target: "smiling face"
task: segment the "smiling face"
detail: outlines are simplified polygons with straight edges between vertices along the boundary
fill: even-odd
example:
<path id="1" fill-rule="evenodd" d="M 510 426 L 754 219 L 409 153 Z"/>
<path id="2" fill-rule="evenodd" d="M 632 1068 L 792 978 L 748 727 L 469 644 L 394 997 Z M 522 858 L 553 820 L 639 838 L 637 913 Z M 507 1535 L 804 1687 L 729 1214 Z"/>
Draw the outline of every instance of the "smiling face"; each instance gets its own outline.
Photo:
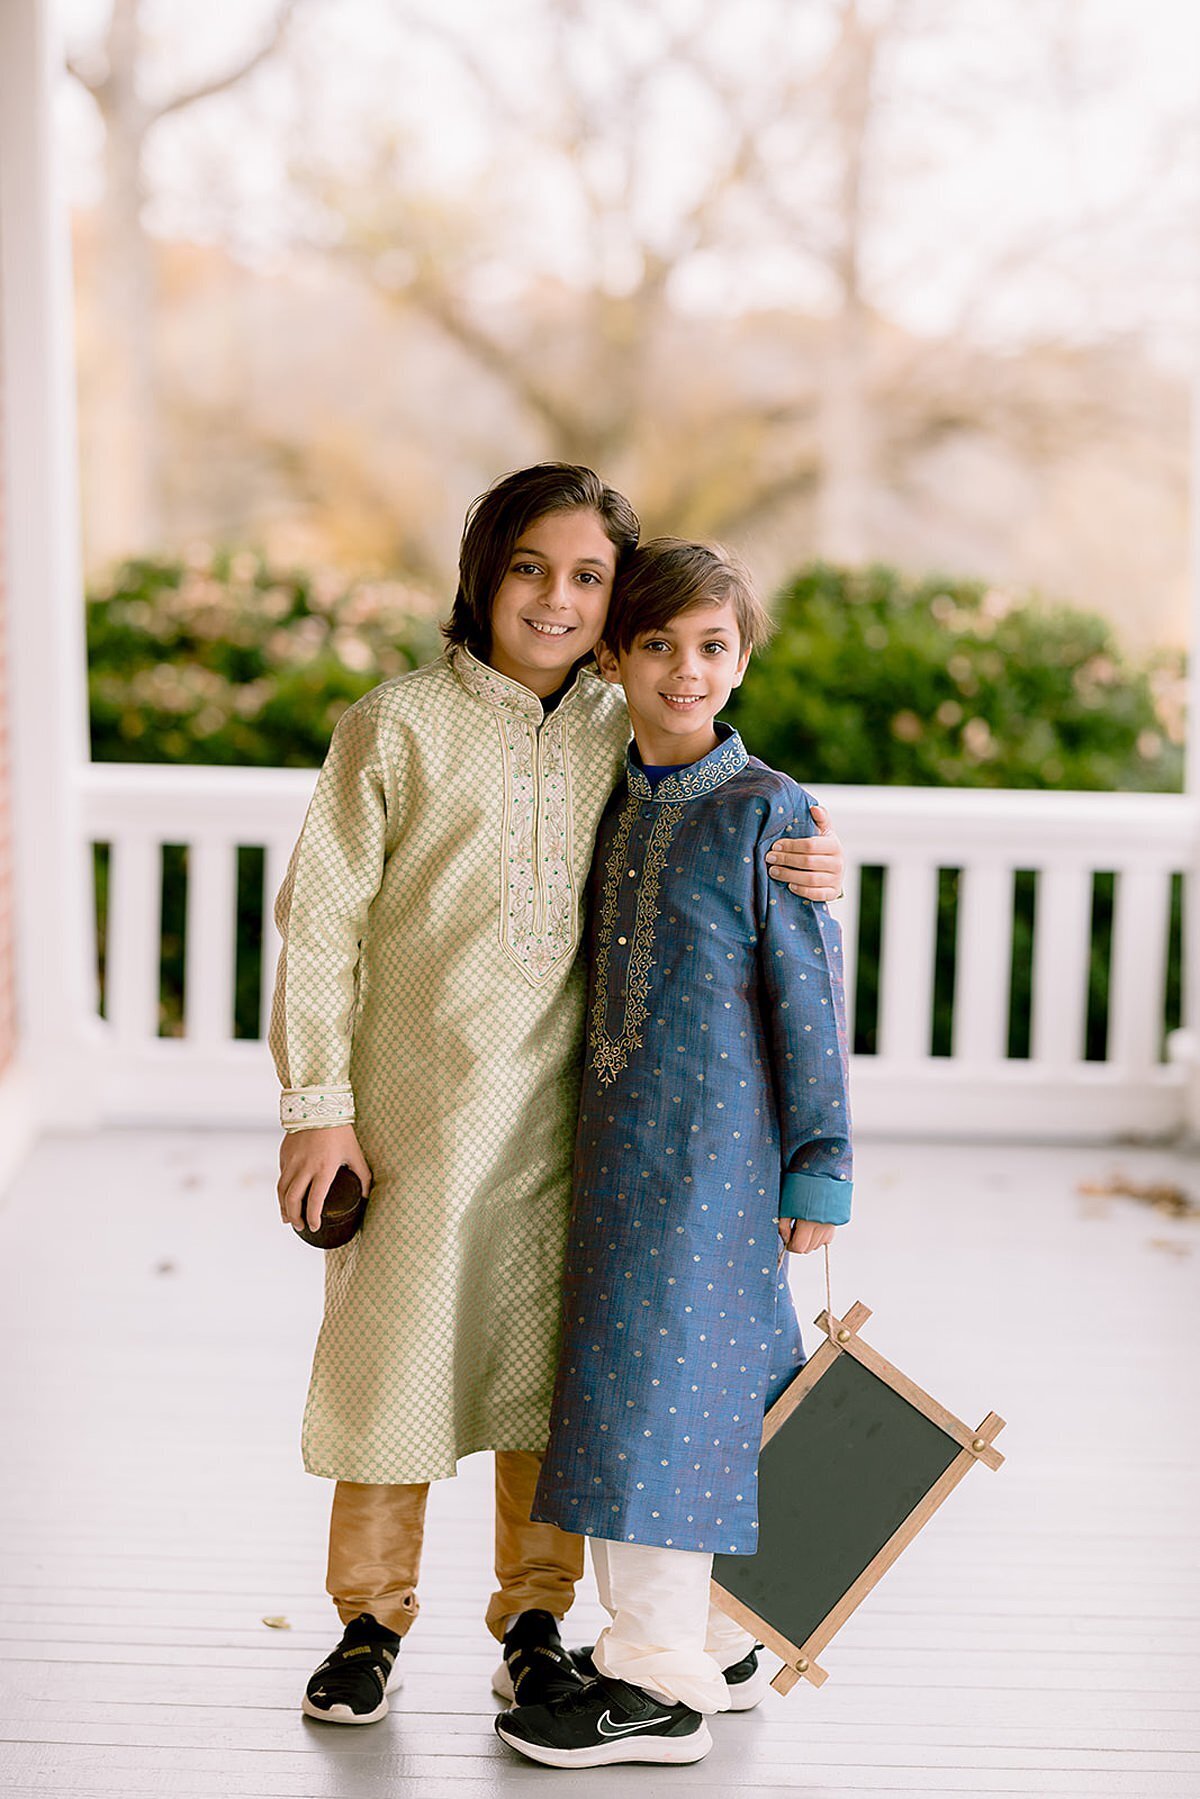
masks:
<path id="1" fill-rule="evenodd" d="M 718 603 L 704 602 L 671 618 L 666 625 L 635 636 L 629 648 L 615 653 L 603 644 L 597 657 L 604 677 L 624 687 L 639 752 L 649 765 L 682 765 L 699 760 L 718 745 L 713 722 L 744 675 L 751 650 L 742 649 L 734 604 L 728 598 Z"/>
<path id="2" fill-rule="evenodd" d="M 520 534 L 492 604 L 490 666 L 544 698 L 562 686 L 574 664 L 594 650 L 606 619 L 616 566 L 616 550 L 597 514 L 587 509 L 550 513 L 534 521 Z"/>

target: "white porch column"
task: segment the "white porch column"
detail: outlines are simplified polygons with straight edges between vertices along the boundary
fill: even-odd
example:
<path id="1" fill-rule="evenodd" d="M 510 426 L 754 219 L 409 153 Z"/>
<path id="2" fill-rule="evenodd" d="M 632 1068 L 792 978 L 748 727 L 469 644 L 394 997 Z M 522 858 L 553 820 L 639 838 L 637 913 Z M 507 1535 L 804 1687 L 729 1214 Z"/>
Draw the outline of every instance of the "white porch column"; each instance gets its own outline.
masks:
<path id="1" fill-rule="evenodd" d="M 1196 321 L 1196 349 L 1192 391 L 1190 490 L 1190 546 L 1192 602 L 1188 648 L 1188 682 L 1186 724 L 1185 790 L 1189 798 L 1190 841 L 1187 848 L 1183 940 L 1184 968 L 1183 1016 L 1177 1052 L 1185 1064 L 1187 1083 L 1186 1110 L 1188 1138 L 1200 1144 L 1200 306 Z"/>
<path id="2" fill-rule="evenodd" d="M 61 64 L 49 0 L 4 0 L 0 7 L 0 298 L 2 321 L 6 497 L 20 1052 L 31 1079 L 36 1125 L 93 1123 L 95 1076 L 103 1029 L 95 1017 L 91 878 L 79 816 L 78 778 L 89 755 L 80 556 L 68 218 L 59 185 L 52 113 Z"/>

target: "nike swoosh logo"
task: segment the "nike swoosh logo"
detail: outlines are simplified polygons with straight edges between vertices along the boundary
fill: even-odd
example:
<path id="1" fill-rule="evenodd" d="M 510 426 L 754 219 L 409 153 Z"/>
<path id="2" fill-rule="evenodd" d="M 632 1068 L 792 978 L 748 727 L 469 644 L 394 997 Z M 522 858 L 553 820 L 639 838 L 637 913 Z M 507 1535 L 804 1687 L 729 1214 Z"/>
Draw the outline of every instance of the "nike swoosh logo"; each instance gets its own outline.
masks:
<path id="1" fill-rule="evenodd" d="M 610 1711 L 606 1710 L 597 1721 L 597 1732 L 604 1737 L 614 1737 L 645 1730 L 652 1727 L 656 1720 L 645 1720 L 624 1724 L 618 1724 L 612 1720 Z"/>

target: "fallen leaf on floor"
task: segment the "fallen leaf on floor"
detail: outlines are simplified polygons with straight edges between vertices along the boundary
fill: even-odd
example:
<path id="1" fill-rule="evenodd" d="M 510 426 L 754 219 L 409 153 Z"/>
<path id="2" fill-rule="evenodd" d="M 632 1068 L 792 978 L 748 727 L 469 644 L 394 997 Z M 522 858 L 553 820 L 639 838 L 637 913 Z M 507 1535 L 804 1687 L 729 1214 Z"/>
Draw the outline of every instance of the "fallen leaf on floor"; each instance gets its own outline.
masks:
<path id="1" fill-rule="evenodd" d="M 1148 1246 L 1181 1258 L 1191 1256 L 1191 1246 L 1176 1239 L 1155 1238 L 1148 1241 Z"/>
<path id="2" fill-rule="evenodd" d="M 1118 1171 L 1108 1182 L 1080 1182 L 1076 1190 L 1082 1195 L 1108 1197 L 1127 1197 L 1146 1205 L 1165 1216 L 1176 1218 L 1188 1218 L 1200 1215 L 1200 1203 L 1175 1182 L 1136 1182 Z"/>
<path id="3" fill-rule="evenodd" d="M 280 1630 L 287 1630 L 292 1628 L 290 1622 L 286 1616 L 279 1615 L 263 1616 L 261 1622 L 267 1627 Z"/>

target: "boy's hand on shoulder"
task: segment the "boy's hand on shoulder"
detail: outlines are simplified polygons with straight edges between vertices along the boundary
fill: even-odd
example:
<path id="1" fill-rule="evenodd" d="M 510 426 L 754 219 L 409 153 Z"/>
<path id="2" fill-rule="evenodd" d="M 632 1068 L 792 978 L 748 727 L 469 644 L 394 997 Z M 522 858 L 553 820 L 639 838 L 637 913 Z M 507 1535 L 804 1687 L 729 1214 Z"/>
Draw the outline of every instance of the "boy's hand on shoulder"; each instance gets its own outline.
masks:
<path id="1" fill-rule="evenodd" d="M 831 826 L 827 809 L 813 805 L 811 816 L 817 828 L 817 835 L 800 839 L 782 838 L 773 843 L 767 855 L 768 871 L 771 878 L 788 884 L 792 892 L 813 901 L 833 901 L 842 893 L 845 867 L 845 856 L 842 844 Z"/>
<path id="2" fill-rule="evenodd" d="M 280 1177 L 277 1188 L 281 1219 L 299 1231 L 305 1222 L 314 1230 L 319 1226 L 325 1198 L 340 1166 L 348 1166 L 358 1177 L 364 1193 L 370 1190 L 372 1176 L 352 1124 L 309 1128 L 285 1133 L 280 1150 Z"/>
<path id="3" fill-rule="evenodd" d="M 785 1249 L 791 1254 L 805 1254 L 832 1243 L 837 1227 L 831 1224 L 802 1219 L 780 1218 L 777 1222 L 780 1237 Z"/>

